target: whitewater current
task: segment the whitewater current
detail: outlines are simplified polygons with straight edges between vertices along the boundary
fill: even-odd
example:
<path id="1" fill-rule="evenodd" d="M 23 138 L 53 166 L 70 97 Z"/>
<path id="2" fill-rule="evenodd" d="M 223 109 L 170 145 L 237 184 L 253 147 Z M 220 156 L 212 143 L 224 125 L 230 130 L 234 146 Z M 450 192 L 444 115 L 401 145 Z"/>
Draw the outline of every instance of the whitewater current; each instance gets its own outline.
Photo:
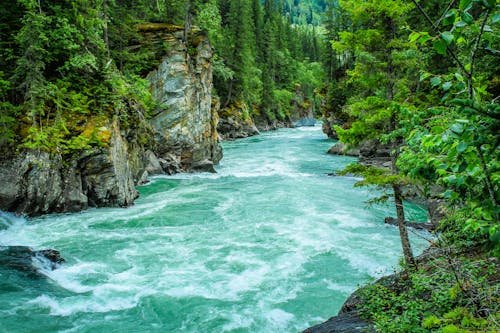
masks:
<path id="1" fill-rule="evenodd" d="M 353 188 L 356 179 L 349 177 L 332 177 L 327 174 L 354 162 L 355 158 L 327 155 L 326 151 L 333 143 L 322 134 L 319 126 L 270 132 L 255 137 L 223 143 L 224 157 L 215 174 L 204 173 L 153 177 L 147 185 L 139 187 L 141 196 L 132 207 L 91 209 L 80 213 L 51 215 L 27 220 L 7 213 L 0 213 L 0 246 L 23 245 L 38 249 L 51 248 L 60 251 L 67 262 L 54 271 L 42 270 L 43 275 L 37 278 L 12 270 L 0 268 L 0 332 L 107 332 L 297 332 L 327 319 L 338 311 L 343 302 L 358 286 L 397 269 L 402 252 L 396 227 L 383 224 L 384 217 L 396 215 L 391 205 L 366 207 L 365 201 L 381 193 L 363 188 Z M 424 208 L 407 204 L 407 213 L 410 220 L 426 220 Z M 428 245 L 424 235 L 411 232 L 415 253 Z"/>

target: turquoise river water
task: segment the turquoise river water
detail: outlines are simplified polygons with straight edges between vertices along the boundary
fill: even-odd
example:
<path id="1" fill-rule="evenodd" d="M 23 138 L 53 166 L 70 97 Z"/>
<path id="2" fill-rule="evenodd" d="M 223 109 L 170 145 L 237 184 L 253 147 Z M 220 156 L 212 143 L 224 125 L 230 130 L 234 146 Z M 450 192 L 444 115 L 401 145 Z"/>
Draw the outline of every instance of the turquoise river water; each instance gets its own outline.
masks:
<path id="1" fill-rule="evenodd" d="M 395 215 L 391 206 L 366 207 L 364 201 L 376 194 L 366 189 L 353 188 L 353 177 L 333 177 L 326 174 L 355 161 L 350 157 L 329 156 L 325 152 L 333 142 L 324 138 L 319 127 L 281 130 L 223 144 L 225 156 L 215 174 L 185 174 L 152 178 L 150 183 L 139 188 L 141 196 L 133 207 L 93 209 L 75 214 L 52 215 L 26 220 L 2 212 L 0 225 L 0 246 L 15 245 L 57 249 L 67 261 L 60 269 L 42 272 L 44 277 L 32 278 L 13 271 L 0 270 L 0 332 L 121 332 L 297 332 L 327 319 L 338 311 L 342 303 L 356 287 L 395 269 L 401 255 L 397 228 L 383 224 L 384 216 Z M 409 218 L 426 218 L 423 208 L 408 205 Z M 411 233 L 416 252 L 423 250 L 428 242 Z"/>

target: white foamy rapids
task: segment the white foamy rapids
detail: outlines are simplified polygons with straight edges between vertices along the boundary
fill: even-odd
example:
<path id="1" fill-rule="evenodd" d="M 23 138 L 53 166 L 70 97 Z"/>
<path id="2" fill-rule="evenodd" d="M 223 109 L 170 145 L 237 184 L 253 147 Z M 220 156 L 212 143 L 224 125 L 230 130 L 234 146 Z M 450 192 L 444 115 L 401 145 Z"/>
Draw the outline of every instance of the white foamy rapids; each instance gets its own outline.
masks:
<path id="1" fill-rule="evenodd" d="M 87 313 L 91 312 L 100 313 L 129 309 L 136 306 L 140 297 L 134 295 L 127 298 L 111 298 L 106 295 L 102 296 L 97 296 L 93 295 L 86 297 L 77 296 L 79 297 L 56 298 L 46 295 L 42 295 L 33 300 L 29 301 L 27 305 L 37 306 L 42 308 L 46 308 L 50 310 L 50 314 L 54 316 L 70 316 L 82 312 Z"/>
<path id="2" fill-rule="evenodd" d="M 337 283 L 328 279 L 323 279 L 322 281 L 326 284 L 328 289 L 335 291 L 338 291 L 348 295 L 354 291 L 357 287 L 350 285 Z"/>
<path id="3" fill-rule="evenodd" d="M 21 245 L 35 247 L 40 243 L 36 238 L 32 237 L 30 230 L 33 227 L 27 225 L 25 217 L 20 217 L 10 213 L 0 211 L 0 221 L 1 225 L 6 229 L 0 228 L 0 246 L 14 246 Z"/>
<path id="4" fill-rule="evenodd" d="M 1 211 L 0 212 L 0 230 L 5 229 L 7 229 L 17 225 L 22 225 L 26 223 L 25 219 L 12 213 Z"/>

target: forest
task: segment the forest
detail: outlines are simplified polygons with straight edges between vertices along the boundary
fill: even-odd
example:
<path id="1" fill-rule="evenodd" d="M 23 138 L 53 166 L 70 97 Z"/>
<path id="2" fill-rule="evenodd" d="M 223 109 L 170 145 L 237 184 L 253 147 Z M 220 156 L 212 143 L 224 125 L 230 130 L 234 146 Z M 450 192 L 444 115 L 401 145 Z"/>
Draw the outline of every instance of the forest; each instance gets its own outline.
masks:
<path id="1" fill-rule="evenodd" d="M 263 5 L 258 1 L 158 1 L 131 2 L 125 1 L 104 1 L 96 3 L 88 1 L 18 1 L 13 4 L 4 3 L 0 8 L 3 17 L 8 18 L 2 21 L 0 54 L 2 66 L 0 74 L 2 103 L 1 130 L 1 143 L 3 148 L 20 141 L 27 148 L 42 148 L 50 151 L 71 153 L 100 143 L 79 130 L 88 115 L 108 117 L 116 112 L 125 112 L 120 106 L 127 99 L 134 100 L 144 109 L 142 113 L 146 116 L 155 107 L 143 77 L 158 64 L 158 55 L 151 50 L 137 49 L 139 34 L 134 25 L 146 22 L 160 22 L 179 26 L 188 30 L 197 26 L 207 33 L 215 50 L 213 60 L 214 86 L 224 108 L 237 104 L 241 112 L 272 120 L 285 120 L 289 114 L 296 86 L 300 86 L 307 101 L 319 105 L 319 91 L 324 81 L 320 61 L 320 38 L 314 26 L 293 24 L 291 15 L 284 16 L 285 7 L 283 2 L 266 1 Z M 295 14 L 294 18 L 300 18 L 302 14 Z M 123 113 L 123 119 L 131 116 Z"/>
<path id="2" fill-rule="evenodd" d="M 500 14 L 498 0 L 427 1 L 358 1 L 342 0 L 330 4 L 326 12 L 325 29 L 332 48 L 328 50 L 327 74 L 329 82 L 324 111 L 326 117 L 331 117 L 335 135 L 343 142 L 356 146 L 369 138 L 379 140 L 392 148 L 390 168 L 381 169 L 359 165 L 349 166 L 344 172 L 358 174 L 365 178 L 357 184 L 386 188 L 388 195 L 374 200 L 394 199 L 397 211 L 406 266 L 416 266 L 403 223 L 405 219 L 402 203 L 402 188 L 408 185 L 418 188 L 424 196 L 439 198 L 447 203 L 445 217 L 440 222 L 437 242 L 444 253 L 431 264 L 420 264 L 420 269 L 414 268 L 405 299 L 388 289 L 369 289 L 368 311 L 381 331 L 432 331 L 453 332 L 496 331 L 498 327 L 498 273 L 483 256 L 499 255 L 500 227 L 500 182 L 499 145 L 500 141 L 499 28 Z M 424 295 L 432 295 L 426 300 L 421 299 Z"/>
<path id="3" fill-rule="evenodd" d="M 106 144 L 106 139 L 91 131 L 86 124 L 91 117 L 97 123 L 117 116 L 124 127 L 134 123 L 145 124 L 156 107 L 144 76 L 158 65 L 157 51 L 138 47 L 140 36 L 137 25 L 152 23 L 165 23 L 189 31 L 197 28 L 207 35 L 213 48 L 213 94 L 221 104 L 221 112 L 238 112 L 243 117 L 273 121 L 287 121 L 294 106 L 297 88 L 327 127 L 325 132 L 351 149 L 371 140 L 390 147 L 390 166 L 383 168 L 354 163 L 339 173 L 363 177 L 355 186 L 375 187 L 385 193 L 370 203 L 389 201 L 395 204 L 404 258 L 402 265 L 405 273 L 398 288 L 374 286 L 363 289 L 365 302 L 357 309 L 381 332 L 498 332 L 500 319 L 499 267 L 500 237 L 500 8 L 499 0 L 321 0 L 153 0 L 128 1 L 120 0 L 19 0 L 0 3 L 0 150 L 5 158 L 26 150 L 42 150 L 54 155 L 72 156 Z M 432 244 L 436 249 L 432 259 L 421 260 L 413 254 L 405 224 L 404 199 L 409 187 L 422 199 L 438 200 L 444 212 Z"/>

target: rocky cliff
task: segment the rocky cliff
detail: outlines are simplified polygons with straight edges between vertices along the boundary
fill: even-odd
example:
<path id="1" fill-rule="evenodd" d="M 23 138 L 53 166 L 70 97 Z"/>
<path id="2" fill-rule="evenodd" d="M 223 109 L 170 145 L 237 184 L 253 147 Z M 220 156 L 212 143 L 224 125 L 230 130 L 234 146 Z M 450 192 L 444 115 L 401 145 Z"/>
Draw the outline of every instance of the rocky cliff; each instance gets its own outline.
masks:
<path id="1" fill-rule="evenodd" d="M 112 120 L 109 126 L 110 136 L 108 147 L 84 152 L 77 156 L 52 155 L 43 151 L 26 151 L 13 158 L 0 161 L 0 209 L 7 210 L 32 216 L 55 212 L 75 212 L 92 206 L 96 207 L 107 206 L 129 206 L 139 194 L 133 186 L 139 182 L 138 176 L 141 170 L 133 169 L 130 162 L 132 157 L 137 158 L 138 151 L 131 148 L 121 132 L 117 120 Z"/>
<path id="2" fill-rule="evenodd" d="M 155 44 L 164 44 L 166 51 L 158 68 L 147 75 L 154 98 L 159 103 L 159 107 L 150 122 L 155 132 L 156 146 L 155 153 L 160 160 L 165 172 L 170 173 L 185 171 L 213 171 L 213 167 L 222 157 L 222 151 L 218 141 L 218 135 L 217 131 L 218 117 L 217 108 L 212 108 L 212 66 L 211 62 L 212 54 L 212 47 L 207 37 L 202 33 L 196 30 L 187 35 L 187 41 L 183 40 L 184 30 L 180 27 L 163 24 L 148 24 L 137 26 L 147 40 Z"/>
<path id="3" fill-rule="evenodd" d="M 91 207 L 131 205 L 138 194 L 134 187 L 144 181 L 149 174 L 169 173 L 188 171 L 213 171 L 213 167 L 222 157 L 221 148 L 218 142 L 217 124 L 218 120 L 217 112 L 211 107 L 212 72 L 211 63 L 212 49 L 207 37 L 195 30 L 188 35 L 189 39 L 185 41 L 182 27 L 153 24 L 136 27 L 142 33 L 145 42 L 161 43 L 167 51 L 162 54 L 157 68 L 147 75 L 153 96 L 159 106 L 148 121 L 148 136 L 134 124 L 120 122 L 116 116 L 100 129 L 106 132 L 108 137 L 105 143 L 99 147 L 69 156 L 41 151 L 24 150 L 0 161 L 0 209 L 33 216 L 53 212 L 73 212 Z M 133 113 L 138 110 L 128 110 Z"/>

